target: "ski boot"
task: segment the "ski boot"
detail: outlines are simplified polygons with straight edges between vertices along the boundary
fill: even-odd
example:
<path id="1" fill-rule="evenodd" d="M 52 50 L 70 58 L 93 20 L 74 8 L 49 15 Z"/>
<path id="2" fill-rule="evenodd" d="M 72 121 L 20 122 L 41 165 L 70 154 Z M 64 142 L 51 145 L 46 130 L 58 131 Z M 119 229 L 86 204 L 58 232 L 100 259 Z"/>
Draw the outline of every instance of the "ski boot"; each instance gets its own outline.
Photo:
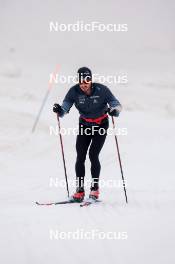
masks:
<path id="1" fill-rule="evenodd" d="M 72 199 L 76 202 L 81 203 L 84 199 L 85 193 L 83 188 L 79 188 L 75 191 L 77 192 L 73 194 Z"/>
<path id="2" fill-rule="evenodd" d="M 91 190 L 90 193 L 89 198 L 93 198 L 91 199 L 96 200 L 99 198 L 99 190 L 98 189 L 96 190 Z"/>

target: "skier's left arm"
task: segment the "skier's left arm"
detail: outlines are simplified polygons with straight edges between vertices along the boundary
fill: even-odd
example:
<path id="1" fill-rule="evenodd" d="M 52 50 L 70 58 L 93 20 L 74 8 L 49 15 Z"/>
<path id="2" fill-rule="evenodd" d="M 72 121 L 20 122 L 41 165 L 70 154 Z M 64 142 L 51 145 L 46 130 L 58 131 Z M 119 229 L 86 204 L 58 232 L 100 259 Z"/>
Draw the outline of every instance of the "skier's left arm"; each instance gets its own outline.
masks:
<path id="1" fill-rule="evenodd" d="M 108 111 L 109 115 L 118 117 L 122 109 L 122 106 L 118 99 L 115 97 L 108 87 L 106 87 L 106 99 L 108 106 L 109 104 L 109 109 Z"/>

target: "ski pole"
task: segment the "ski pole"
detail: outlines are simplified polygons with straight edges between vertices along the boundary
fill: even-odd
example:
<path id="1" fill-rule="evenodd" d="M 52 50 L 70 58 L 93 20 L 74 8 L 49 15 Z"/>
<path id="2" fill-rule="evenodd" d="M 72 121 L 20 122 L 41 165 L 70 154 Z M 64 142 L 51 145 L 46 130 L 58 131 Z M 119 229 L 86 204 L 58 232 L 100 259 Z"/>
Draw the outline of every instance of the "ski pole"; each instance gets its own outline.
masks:
<path id="1" fill-rule="evenodd" d="M 67 191 L 68 195 L 68 199 L 69 197 L 69 191 L 68 180 L 66 166 L 64 151 L 63 141 L 62 138 L 61 132 L 61 128 L 59 116 L 57 113 L 57 117 L 59 132 L 60 142 L 62 154 L 62 158 L 63 162 L 64 170 L 66 182 Z"/>
<path id="2" fill-rule="evenodd" d="M 127 204 L 128 202 L 128 200 L 125 186 L 125 182 L 124 178 L 122 165 L 121 160 L 119 148 L 117 137 L 117 135 L 113 135 L 115 136 L 115 140 L 117 149 L 118 156 L 120 167 L 122 179 L 123 183 L 124 191 L 126 202 Z M 111 116 L 113 125 L 113 129 L 115 130 L 115 125 L 114 118 L 115 117 Z"/>

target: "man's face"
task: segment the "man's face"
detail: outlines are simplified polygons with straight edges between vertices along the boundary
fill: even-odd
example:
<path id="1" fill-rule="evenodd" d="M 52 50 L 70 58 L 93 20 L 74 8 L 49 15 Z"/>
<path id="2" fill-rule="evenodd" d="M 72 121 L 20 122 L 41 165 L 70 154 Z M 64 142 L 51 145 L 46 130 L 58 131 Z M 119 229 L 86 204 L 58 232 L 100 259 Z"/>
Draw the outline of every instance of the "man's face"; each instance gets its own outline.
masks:
<path id="1" fill-rule="evenodd" d="M 89 93 L 91 89 L 91 87 L 92 81 L 89 81 L 87 82 L 84 81 L 79 84 L 79 85 L 81 89 L 84 93 Z"/>

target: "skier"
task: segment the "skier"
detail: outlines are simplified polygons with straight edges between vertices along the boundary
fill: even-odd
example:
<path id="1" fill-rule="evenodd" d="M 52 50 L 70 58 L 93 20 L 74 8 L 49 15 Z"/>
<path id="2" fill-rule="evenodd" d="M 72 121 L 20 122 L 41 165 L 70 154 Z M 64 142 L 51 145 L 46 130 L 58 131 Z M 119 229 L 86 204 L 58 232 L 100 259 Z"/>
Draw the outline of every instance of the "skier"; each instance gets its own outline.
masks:
<path id="1" fill-rule="evenodd" d="M 79 132 L 77 136 L 76 143 L 76 147 L 77 155 L 75 167 L 77 186 L 75 194 L 71 197 L 77 202 L 82 202 L 84 198 L 85 194 L 84 186 L 85 168 L 85 161 L 88 149 L 89 147 L 89 156 L 91 163 L 91 171 L 92 181 L 91 185 L 89 198 L 98 199 L 99 195 L 99 179 L 101 167 L 99 159 L 99 155 L 102 148 L 104 144 L 107 134 L 107 130 L 109 126 L 108 114 L 112 116 L 118 117 L 122 108 L 120 103 L 112 93 L 107 86 L 97 83 L 92 82 L 92 73 L 90 69 L 86 67 L 82 67 L 77 71 L 79 83 L 70 88 L 63 101 L 62 105 L 54 104 L 53 108 L 53 112 L 57 113 L 59 117 L 63 117 L 67 113 L 69 113 L 70 108 L 74 105 L 78 110 L 80 114 L 79 121 Z"/>

